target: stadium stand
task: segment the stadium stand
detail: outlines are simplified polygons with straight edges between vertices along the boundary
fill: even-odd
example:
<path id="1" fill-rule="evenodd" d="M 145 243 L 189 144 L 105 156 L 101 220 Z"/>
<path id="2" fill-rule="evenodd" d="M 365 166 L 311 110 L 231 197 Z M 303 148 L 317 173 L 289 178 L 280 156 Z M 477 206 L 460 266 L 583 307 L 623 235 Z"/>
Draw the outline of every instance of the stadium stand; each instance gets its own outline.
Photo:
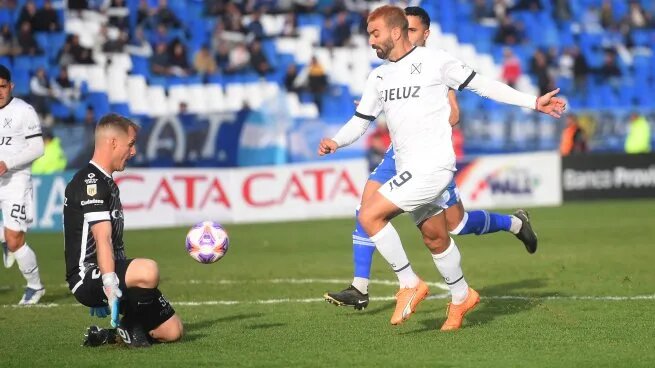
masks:
<path id="1" fill-rule="evenodd" d="M 49 124 L 80 123 L 91 109 L 97 118 L 111 110 L 138 118 L 174 115 L 182 112 L 200 115 L 237 112 L 245 107 L 257 110 L 281 92 L 295 128 L 320 120 L 329 132 L 350 117 L 352 102 L 361 94 L 367 73 L 380 62 L 367 44 L 365 21 L 367 12 L 381 3 L 365 1 L 277 1 L 257 0 L 237 2 L 214 0 L 94 0 L 84 1 L 8 0 L 0 11 L 0 63 L 12 68 L 16 95 L 35 100 L 31 80 L 39 68 L 44 68 L 49 82 L 43 86 L 51 91 L 45 120 Z M 473 66 L 482 73 L 501 79 L 504 54 L 510 49 L 522 71 L 514 86 L 520 90 L 535 93 L 558 86 L 576 111 L 608 112 L 593 131 L 592 150 L 620 149 L 621 125 L 632 108 L 651 114 L 654 109 L 655 57 L 652 52 L 655 41 L 654 1 L 597 0 L 563 1 L 520 0 L 506 1 L 425 0 L 420 2 L 433 19 L 428 47 L 442 47 Z M 484 100 L 467 92 L 460 94 L 466 151 L 470 153 L 548 149 L 557 148 L 561 126 L 543 117 Z M 311 57 L 315 57 L 330 83 L 319 100 L 306 88 Z M 193 68 L 195 57 L 205 45 L 218 67 L 214 73 L 197 73 Z M 75 93 L 55 92 L 61 70 L 65 68 Z M 291 64 L 297 72 L 295 79 L 286 76 Z"/>

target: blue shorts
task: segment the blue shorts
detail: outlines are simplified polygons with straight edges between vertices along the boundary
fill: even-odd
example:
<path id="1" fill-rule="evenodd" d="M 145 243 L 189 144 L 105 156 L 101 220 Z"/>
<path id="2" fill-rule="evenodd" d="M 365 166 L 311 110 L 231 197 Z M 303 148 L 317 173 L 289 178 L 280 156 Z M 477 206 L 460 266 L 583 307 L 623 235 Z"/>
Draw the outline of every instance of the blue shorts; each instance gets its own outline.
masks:
<path id="1" fill-rule="evenodd" d="M 393 146 L 390 146 L 379 165 L 373 170 L 369 176 L 369 180 L 375 181 L 381 184 L 385 183 L 396 175 L 395 156 Z M 448 208 L 459 202 L 460 198 L 459 191 L 453 179 L 448 185 L 442 197 L 445 200 L 442 205 L 442 208 Z"/>

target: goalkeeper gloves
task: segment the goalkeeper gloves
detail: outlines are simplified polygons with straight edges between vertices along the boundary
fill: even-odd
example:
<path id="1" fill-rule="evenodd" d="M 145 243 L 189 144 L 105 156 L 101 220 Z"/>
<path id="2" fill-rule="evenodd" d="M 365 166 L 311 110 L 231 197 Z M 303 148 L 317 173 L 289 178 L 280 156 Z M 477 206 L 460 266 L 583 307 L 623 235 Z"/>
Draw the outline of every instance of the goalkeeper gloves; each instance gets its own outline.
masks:
<path id="1" fill-rule="evenodd" d="M 103 287 L 104 292 L 106 296 L 110 311 L 111 315 L 111 326 L 116 328 L 119 324 L 119 301 L 122 296 L 122 293 L 119 287 L 119 280 L 115 272 L 111 272 L 102 275 Z"/>

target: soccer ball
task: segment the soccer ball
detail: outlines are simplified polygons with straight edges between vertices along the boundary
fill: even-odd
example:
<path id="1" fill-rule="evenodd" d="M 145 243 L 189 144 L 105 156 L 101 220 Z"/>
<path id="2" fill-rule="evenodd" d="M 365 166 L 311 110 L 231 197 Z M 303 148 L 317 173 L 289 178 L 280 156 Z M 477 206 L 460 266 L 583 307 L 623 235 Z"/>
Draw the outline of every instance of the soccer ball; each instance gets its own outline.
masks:
<path id="1" fill-rule="evenodd" d="M 190 256 L 197 261 L 204 264 L 214 263 L 222 258 L 226 253 L 229 246 L 229 240 L 227 232 L 218 223 L 211 221 L 203 221 L 193 226 L 187 234 L 186 241 L 186 249 Z"/>

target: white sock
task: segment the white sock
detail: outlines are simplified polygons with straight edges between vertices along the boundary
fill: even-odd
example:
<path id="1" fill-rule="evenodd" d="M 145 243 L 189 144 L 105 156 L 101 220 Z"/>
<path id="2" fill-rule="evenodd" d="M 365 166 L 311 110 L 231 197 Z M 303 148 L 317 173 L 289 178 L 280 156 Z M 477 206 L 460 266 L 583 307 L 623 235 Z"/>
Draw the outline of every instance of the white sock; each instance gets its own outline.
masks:
<path id="1" fill-rule="evenodd" d="M 514 234 L 518 234 L 523 224 L 523 222 L 517 217 L 513 215 L 510 216 L 511 219 L 510 232 Z"/>
<path id="2" fill-rule="evenodd" d="M 363 294 L 368 294 L 368 291 L 369 279 L 360 277 L 354 277 L 353 280 L 352 285 Z"/>
<path id="3" fill-rule="evenodd" d="M 467 296 L 468 292 L 468 285 L 464 277 L 461 267 L 461 255 L 452 237 L 450 240 L 450 245 L 443 253 L 437 254 L 433 254 L 432 256 L 436 266 L 443 277 L 451 292 L 452 300 L 452 304 L 459 304 L 463 303 Z"/>
<path id="4" fill-rule="evenodd" d="M 403 247 L 399 236 L 397 232 L 390 222 L 385 227 L 376 234 L 370 237 L 370 240 L 374 242 L 377 249 L 380 253 L 391 266 L 398 278 L 400 284 L 400 288 L 413 288 L 417 286 L 419 282 L 419 278 L 413 271 L 410 264 Z"/>
<path id="5" fill-rule="evenodd" d="M 43 286 L 40 280 L 39 271 L 36 256 L 32 249 L 26 243 L 15 252 L 14 255 L 19 268 L 24 277 L 27 281 L 27 286 L 33 289 L 42 289 Z"/>

